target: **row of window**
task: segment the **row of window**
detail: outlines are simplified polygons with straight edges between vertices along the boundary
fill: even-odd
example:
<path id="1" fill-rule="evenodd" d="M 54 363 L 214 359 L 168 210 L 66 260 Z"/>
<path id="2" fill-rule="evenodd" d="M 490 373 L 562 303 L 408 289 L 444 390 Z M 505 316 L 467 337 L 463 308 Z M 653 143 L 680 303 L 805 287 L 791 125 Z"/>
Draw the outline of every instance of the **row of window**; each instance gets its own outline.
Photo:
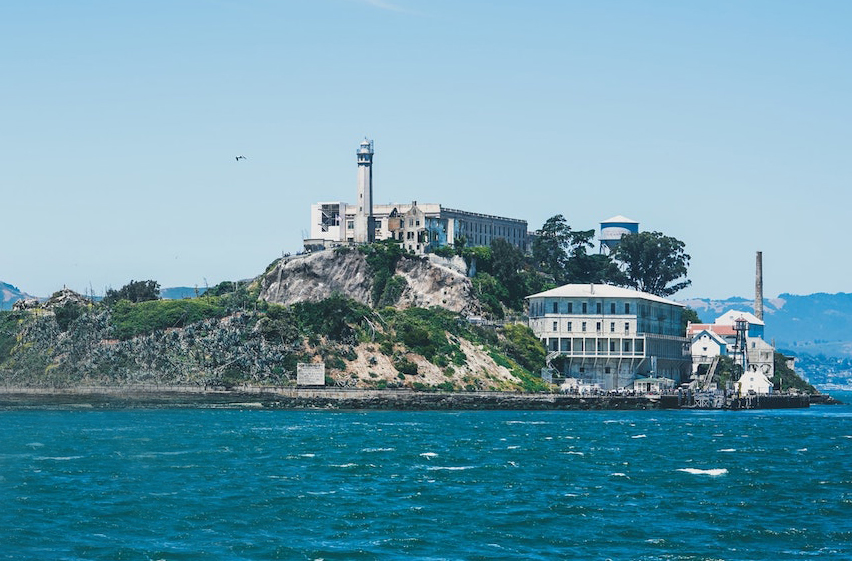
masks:
<path id="1" fill-rule="evenodd" d="M 558 339 L 554 338 L 549 340 L 542 340 L 550 351 L 571 352 L 607 352 L 607 348 L 610 353 L 622 352 L 627 353 L 640 353 L 644 352 L 644 345 L 641 339 L 635 341 L 631 339 L 621 341 L 621 345 L 619 345 L 617 340 L 609 340 L 608 346 L 606 340 L 598 339 L 593 344 L 590 339 L 587 345 L 584 339 L 577 339 L 577 344 L 573 345 L 571 338 L 564 338 Z"/>
<path id="2" fill-rule="evenodd" d="M 616 322 L 609 322 L 609 333 L 616 333 Z M 623 333 L 628 334 L 630 333 L 630 323 L 625 321 Z M 602 322 L 595 322 L 595 332 L 602 332 Z M 573 321 L 568 321 L 566 325 L 566 330 L 569 332 L 573 331 Z M 581 332 L 587 332 L 587 322 L 580 322 Z M 558 331 L 558 321 L 552 321 L 552 331 Z"/>
<path id="3" fill-rule="evenodd" d="M 557 314 L 561 313 L 570 314 L 575 313 L 575 302 L 569 301 L 564 303 L 560 311 L 560 302 L 554 300 L 550 307 L 550 313 Z M 533 308 L 530 315 L 537 316 L 544 315 L 546 309 L 544 300 L 532 304 Z M 579 302 L 576 313 L 585 314 L 589 314 L 590 306 L 588 302 Z M 605 310 L 603 302 L 594 302 L 594 313 L 601 316 Z M 610 314 L 614 315 L 618 313 L 618 307 L 616 302 L 610 302 L 608 308 Z M 628 315 L 631 313 L 631 304 L 627 302 L 623 304 L 623 314 Z"/>

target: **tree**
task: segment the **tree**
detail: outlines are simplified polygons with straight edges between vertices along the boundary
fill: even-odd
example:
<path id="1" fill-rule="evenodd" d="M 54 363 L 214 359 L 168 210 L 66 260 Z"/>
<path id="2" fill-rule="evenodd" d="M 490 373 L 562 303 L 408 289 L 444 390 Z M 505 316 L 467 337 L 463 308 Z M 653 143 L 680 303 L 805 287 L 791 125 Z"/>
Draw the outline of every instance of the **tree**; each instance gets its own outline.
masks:
<path id="1" fill-rule="evenodd" d="M 589 254 L 588 249 L 593 247 L 595 230 L 573 231 L 562 215 L 557 215 L 547 220 L 533 242 L 532 249 L 533 261 L 537 269 L 552 276 L 556 284 L 573 283 L 606 283 L 622 285 L 626 282 L 623 273 L 608 255 Z"/>
<path id="2" fill-rule="evenodd" d="M 158 300 L 160 297 L 160 287 L 159 283 L 153 280 L 141 281 L 132 281 L 117 291 L 110 289 L 107 290 L 103 302 L 108 305 L 112 305 L 120 300 L 127 300 L 134 303 L 153 300 Z"/>
<path id="3" fill-rule="evenodd" d="M 571 242 L 571 229 L 563 215 L 559 214 L 547 219 L 541 229 L 536 232 L 536 236 L 532 244 L 532 256 L 536 269 L 551 275 L 558 284 L 563 284 L 565 280 L 568 257 L 568 248 Z"/>
<path id="4" fill-rule="evenodd" d="M 695 310 L 689 307 L 684 307 L 681 318 L 681 331 L 685 334 L 687 328 L 690 323 L 695 324 L 701 323 L 700 318 Z"/>
<path id="5" fill-rule="evenodd" d="M 588 254 L 587 249 L 593 247 L 593 239 L 595 235 L 595 230 L 587 230 L 585 231 L 575 231 L 570 234 L 570 240 L 571 244 L 569 258 L 566 265 L 566 277 L 569 282 L 578 284 L 597 283 L 605 283 L 619 285 L 625 284 L 624 275 L 609 255 L 601 254 Z"/>
<path id="6" fill-rule="evenodd" d="M 625 284 L 641 291 L 665 297 L 675 293 L 691 284 L 691 280 L 686 278 L 690 256 L 684 252 L 685 243 L 673 237 L 666 236 L 659 232 L 642 232 L 623 236 L 613 253 L 614 260 L 621 264 L 625 276 Z"/>
<path id="7" fill-rule="evenodd" d="M 508 299 L 505 303 L 510 307 L 521 310 L 523 303 L 524 289 L 519 272 L 523 263 L 523 254 L 520 249 L 502 238 L 495 238 L 491 243 L 492 260 L 491 265 L 492 275 L 508 290 Z"/>

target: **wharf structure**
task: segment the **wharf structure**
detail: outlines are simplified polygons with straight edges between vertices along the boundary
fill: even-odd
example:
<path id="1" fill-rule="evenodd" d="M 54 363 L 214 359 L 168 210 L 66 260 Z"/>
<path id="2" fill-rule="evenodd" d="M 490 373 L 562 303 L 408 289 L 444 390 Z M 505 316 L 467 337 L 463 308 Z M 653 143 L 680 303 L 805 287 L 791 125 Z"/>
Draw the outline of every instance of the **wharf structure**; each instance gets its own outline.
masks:
<path id="1" fill-rule="evenodd" d="M 373 203 L 373 180 L 372 170 L 374 150 L 373 142 L 365 139 L 356 153 L 358 166 L 358 202 L 354 205 L 341 201 L 319 202 L 311 205 L 310 237 L 304 240 L 305 250 L 318 250 L 345 245 L 391 239 L 397 240 L 408 250 L 418 254 L 429 253 L 440 247 L 454 243 L 456 239 L 464 239 L 467 246 L 488 246 L 495 238 L 502 238 L 523 251 L 527 251 L 529 242 L 527 224 L 525 220 L 449 208 L 439 204 L 418 202 L 377 205 Z"/>
<path id="2" fill-rule="evenodd" d="M 640 387 L 642 380 L 657 387 L 678 385 L 686 379 L 690 370 L 690 359 L 687 348 L 688 340 L 683 334 L 682 317 L 684 305 L 644 292 L 602 284 L 570 284 L 529 296 L 529 326 L 547 349 L 549 362 L 565 381 L 574 380 L 577 385 L 609 390 Z"/>

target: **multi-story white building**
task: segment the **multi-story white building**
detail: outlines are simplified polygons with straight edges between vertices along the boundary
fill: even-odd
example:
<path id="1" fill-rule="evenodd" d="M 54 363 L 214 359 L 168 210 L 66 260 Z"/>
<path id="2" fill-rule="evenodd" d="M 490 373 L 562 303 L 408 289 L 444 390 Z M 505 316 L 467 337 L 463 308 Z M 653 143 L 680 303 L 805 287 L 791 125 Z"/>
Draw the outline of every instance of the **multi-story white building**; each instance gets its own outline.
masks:
<path id="1" fill-rule="evenodd" d="M 319 249 L 341 245 L 394 238 L 402 242 L 405 248 L 419 254 L 427 253 L 437 248 L 453 243 L 456 239 L 463 238 L 468 246 L 488 246 L 494 238 L 503 238 L 523 251 L 527 250 L 528 239 L 527 222 L 523 220 L 448 208 L 436 203 L 419 204 L 415 201 L 411 203 L 377 205 L 373 203 L 372 172 L 373 142 L 364 140 L 356 154 L 358 159 L 358 204 L 351 205 L 341 201 L 321 202 L 311 205 L 311 218 L 310 237 L 304 240 L 306 249 Z"/>
<path id="2" fill-rule="evenodd" d="M 570 284 L 527 297 L 529 305 L 529 325 L 545 345 L 552 363 L 565 377 L 581 380 L 584 384 L 597 385 L 603 389 L 630 388 L 635 378 L 651 376 L 670 379 L 676 384 L 681 383 L 690 372 L 689 341 L 684 335 L 682 324 L 682 304 L 643 292 L 603 284 Z"/>

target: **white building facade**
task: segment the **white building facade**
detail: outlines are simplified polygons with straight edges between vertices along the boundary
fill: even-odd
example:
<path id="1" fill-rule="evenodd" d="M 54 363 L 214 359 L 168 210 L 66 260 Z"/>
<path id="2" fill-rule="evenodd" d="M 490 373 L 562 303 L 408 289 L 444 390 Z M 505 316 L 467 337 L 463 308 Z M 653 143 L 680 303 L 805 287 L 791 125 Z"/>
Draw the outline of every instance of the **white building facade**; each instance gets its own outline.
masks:
<path id="1" fill-rule="evenodd" d="M 678 384 L 685 380 L 690 371 L 689 340 L 684 335 L 682 327 L 683 305 L 651 294 L 614 286 L 597 284 L 569 284 L 528 297 L 529 309 L 529 325 L 545 346 L 553 364 L 564 377 L 577 379 L 589 384 L 596 384 L 606 390 L 630 387 L 637 377 L 667 378 Z"/>
<path id="2" fill-rule="evenodd" d="M 310 236 L 303 241 L 307 250 L 315 250 L 356 243 L 363 243 L 387 239 L 395 239 L 401 242 L 406 249 L 418 254 L 428 253 L 439 247 L 454 243 L 456 239 L 463 238 L 467 246 L 488 246 L 495 238 L 502 238 L 526 253 L 528 246 L 527 222 L 523 220 L 449 208 L 433 203 L 374 204 L 372 170 L 374 150 L 372 141 L 364 140 L 357 151 L 358 173 L 358 202 L 354 205 L 341 201 L 321 202 L 311 205 Z"/>
<path id="3" fill-rule="evenodd" d="M 699 366 L 703 364 L 710 365 L 715 357 L 727 355 L 728 342 L 721 336 L 710 329 L 700 329 L 702 330 L 694 332 L 691 337 L 692 372 L 697 373 Z"/>

